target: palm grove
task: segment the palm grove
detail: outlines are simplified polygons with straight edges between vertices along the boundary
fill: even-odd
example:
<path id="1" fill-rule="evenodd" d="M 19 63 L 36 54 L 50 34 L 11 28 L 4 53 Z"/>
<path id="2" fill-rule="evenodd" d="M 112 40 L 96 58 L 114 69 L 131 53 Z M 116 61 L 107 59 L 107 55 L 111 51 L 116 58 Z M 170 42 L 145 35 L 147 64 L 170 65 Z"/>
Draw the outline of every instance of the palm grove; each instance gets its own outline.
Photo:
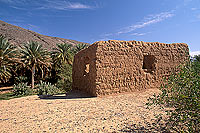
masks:
<path id="1" fill-rule="evenodd" d="M 80 44 L 73 46 L 70 44 L 57 44 L 56 47 L 49 51 L 42 46 L 42 45 L 37 42 L 32 41 L 25 43 L 18 47 L 11 44 L 9 42 L 4 36 L 0 36 L 0 82 L 1 86 L 6 86 L 14 84 L 14 95 L 27 95 L 35 93 L 46 94 L 50 94 L 50 95 L 58 93 L 62 91 L 66 91 L 70 90 L 71 86 L 72 78 L 72 70 L 73 56 L 79 51 L 89 46 L 85 44 Z"/>

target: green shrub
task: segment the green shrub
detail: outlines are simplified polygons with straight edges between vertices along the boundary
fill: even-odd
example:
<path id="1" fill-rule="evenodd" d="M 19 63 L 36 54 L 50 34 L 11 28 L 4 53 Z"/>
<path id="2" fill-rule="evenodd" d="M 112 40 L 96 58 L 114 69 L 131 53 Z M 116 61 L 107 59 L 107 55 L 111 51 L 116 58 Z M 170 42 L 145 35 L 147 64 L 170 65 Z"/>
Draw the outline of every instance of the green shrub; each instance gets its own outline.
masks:
<path id="1" fill-rule="evenodd" d="M 58 69 L 58 75 L 57 73 L 58 79 L 57 84 L 56 86 L 61 89 L 65 91 L 66 92 L 70 90 L 71 90 L 72 86 L 72 66 L 68 64 L 64 64 L 59 68 Z"/>
<path id="2" fill-rule="evenodd" d="M 51 84 L 51 83 L 40 81 L 41 82 L 37 85 L 36 85 L 35 89 L 37 90 L 37 94 L 40 95 L 50 95 L 59 94 L 61 92 L 56 86 Z"/>
<path id="3" fill-rule="evenodd" d="M 20 83 L 16 85 L 14 83 L 13 92 L 15 96 L 25 96 L 33 94 L 33 92 L 31 88 L 26 84 L 28 83 Z"/>
<path id="4" fill-rule="evenodd" d="M 185 131 L 188 132 L 199 132 L 200 126 L 200 73 L 199 69 L 200 63 L 198 62 L 189 62 L 189 63 L 185 65 L 180 67 L 180 72 L 176 73 L 178 74 L 173 74 L 163 83 L 161 87 L 162 93 L 158 95 L 154 95 L 154 96 L 155 97 L 147 99 L 150 101 L 146 104 L 149 106 L 152 105 L 157 105 L 163 108 L 168 108 L 167 113 L 167 124 L 166 122 L 169 131 L 172 130 L 172 131 L 181 132 Z"/>
<path id="5" fill-rule="evenodd" d="M 15 84 L 24 83 L 28 82 L 28 78 L 24 76 L 18 76 L 20 77 L 15 77 L 15 82 L 14 80 Z"/>

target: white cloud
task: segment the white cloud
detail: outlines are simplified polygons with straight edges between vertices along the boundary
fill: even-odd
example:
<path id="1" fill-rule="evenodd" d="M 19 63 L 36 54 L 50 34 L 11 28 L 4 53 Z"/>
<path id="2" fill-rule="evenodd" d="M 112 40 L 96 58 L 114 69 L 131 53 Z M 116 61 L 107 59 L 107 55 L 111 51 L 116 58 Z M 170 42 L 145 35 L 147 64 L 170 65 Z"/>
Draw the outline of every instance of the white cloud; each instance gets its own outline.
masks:
<path id="1" fill-rule="evenodd" d="M 191 8 L 192 11 L 198 10 L 198 8 Z"/>
<path id="2" fill-rule="evenodd" d="M 63 0 L 55 1 L 50 0 L 46 0 L 47 4 L 40 7 L 42 8 L 39 9 L 51 9 L 62 10 L 77 9 L 90 9 L 94 8 L 94 7 L 84 4 L 76 2 L 71 2 Z"/>
<path id="3" fill-rule="evenodd" d="M 100 36 L 101 40 L 107 40 L 111 38 L 115 38 L 115 37 L 120 35 L 121 34 L 129 33 L 134 31 L 138 29 L 145 28 L 143 27 L 149 26 L 153 24 L 158 23 L 162 21 L 166 20 L 166 19 L 174 16 L 173 11 L 169 12 L 164 12 L 157 14 L 153 15 L 149 15 L 146 17 L 144 17 L 143 21 L 142 21 L 137 24 L 136 24 L 123 28 L 117 32 L 106 33 Z M 130 34 L 130 35 L 137 36 L 143 36 L 152 32 L 140 33 L 135 32 L 135 33 Z"/>
<path id="4" fill-rule="evenodd" d="M 9 6 L 11 7 L 18 10 L 27 10 L 27 8 L 23 8 L 15 6 Z"/>
<path id="5" fill-rule="evenodd" d="M 114 34 L 110 33 L 105 33 L 107 34 L 103 34 L 102 36 L 107 37 L 108 36 L 112 36 Z"/>
<path id="6" fill-rule="evenodd" d="M 23 4 L 29 1 L 30 3 L 30 0 L 0 0 L 0 2 L 2 2 L 10 4 Z"/>
<path id="7" fill-rule="evenodd" d="M 190 54 L 193 58 L 195 55 L 200 55 L 200 51 L 192 51 L 194 52 L 190 52 Z"/>
<path id="8" fill-rule="evenodd" d="M 43 0 L 39 1 L 25 0 L 0 0 L 0 2 L 8 3 L 12 8 L 23 10 L 21 9 L 27 9 L 21 6 L 29 5 L 30 5 L 30 4 L 35 6 L 34 9 L 50 9 L 61 10 L 78 9 L 91 9 L 95 8 L 95 7 L 85 4 L 77 2 L 71 2 L 67 0 Z"/>
<path id="9" fill-rule="evenodd" d="M 123 28 L 120 32 L 119 30 L 118 34 L 128 33 L 133 31 L 137 29 L 143 28 L 150 25 L 157 23 L 158 23 L 165 20 L 166 19 L 174 16 L 174 14 L 170 12 L 162 12 L 162 13 L 154 15 L 149 15 L 148 17 L 144 18 L 143 22 L 139 22 L 138 24 L 136 24 Z"/>
<path id="10" fill-rule="evenodd" d="M 80 3 L 70 3 L 68 7 L 68 8 L 73 9 L 88 9 L 93 8 L 87 5 L 84 5 Z"/>
<path id="11" fill-rule="evenodd" d="M 137 36 L 143 36 L 147 34 L 148 33 L 134 33 L 130 35 Z"/>

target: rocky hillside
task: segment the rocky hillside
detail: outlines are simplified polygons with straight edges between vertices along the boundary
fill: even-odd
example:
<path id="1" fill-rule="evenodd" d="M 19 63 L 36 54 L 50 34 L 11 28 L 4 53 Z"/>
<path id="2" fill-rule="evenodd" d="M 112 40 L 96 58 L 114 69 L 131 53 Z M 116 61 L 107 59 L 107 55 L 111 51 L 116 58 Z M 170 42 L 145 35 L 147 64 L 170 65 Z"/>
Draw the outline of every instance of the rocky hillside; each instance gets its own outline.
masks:
<path id="1" fill-rule="evenodd" d="M 74 40 L 66 39 L 57 37 L 53 37 L 42 35 L 38 33 L 16 26 L 12 25 L 0 20 L 0 35 L 3 35 L 7 37 L 11 43 L 15 45 L 19 45 L 28 41 L 36 41 L 42 44 L 45 48 L 50 49 L 54 47 L 58 43 L 68 43 L 74 45 L 81 43 L 83 43 L 84 42 L 79 42 Z"/>

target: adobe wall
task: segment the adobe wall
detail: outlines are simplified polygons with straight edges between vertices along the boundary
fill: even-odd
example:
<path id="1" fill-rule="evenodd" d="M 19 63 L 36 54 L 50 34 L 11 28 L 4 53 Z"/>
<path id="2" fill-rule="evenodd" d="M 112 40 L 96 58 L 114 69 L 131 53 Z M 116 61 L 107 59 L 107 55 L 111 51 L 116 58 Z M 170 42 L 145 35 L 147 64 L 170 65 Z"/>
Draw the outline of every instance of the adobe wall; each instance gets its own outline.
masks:
<path id="1" fill-rule="evenodd" d="M 96 83 L 95 85 L 96 77 L 96 51 L 97 45 L 93 45 L 88 48 L 81 51 L 75 55 L 73 63 L 72 80 L 73 80 L 72 87 L 75 90 L 80 90 L 88 93 L 92 95 L 92 96 L 96 96 Z"/>
<path id="2" fill-rule="evenodd" d="M 90 67 L 91 71 L 89 73 L 94 76 L 91 76 L 83 78 L 83 81 L 78 81 L 74 78 L 73 81 L 74 86 L 79 86 L 80 89 L 86 91 L 95 96 L 106 95 L 117 93 L 128 92 L 147 89 L 150 88 L 156 88 L 160 86 L 160 81 L 162 78 L 162 76 L 167 76 L 172 72 L 176 71 L 176 67 L 180 64 L 185 62 L 188 58 L 186 56 L 189 50 L 187 45 L 182 43 L 176 44 L 171 44 L 157 43 L 159 42 L 152 43 L 136 41 L 101 41 L 95 43 L 88 48 L 82 51 L 75 56 L 75 61 L 73 70 L 74 71 L 78 71 L 76 69 L 86 69 L 82 67 L 77 68 L 78 61 L 81 65 L 83 61 L 85 56 L 89 57 L 92 61 Z M 73 71 L 73 73 L 73 77 L 76 75 Z M 89 87 L 89 91 L 87 90 Z M 84 70 L 79 70 L 80 71 Z"/>

